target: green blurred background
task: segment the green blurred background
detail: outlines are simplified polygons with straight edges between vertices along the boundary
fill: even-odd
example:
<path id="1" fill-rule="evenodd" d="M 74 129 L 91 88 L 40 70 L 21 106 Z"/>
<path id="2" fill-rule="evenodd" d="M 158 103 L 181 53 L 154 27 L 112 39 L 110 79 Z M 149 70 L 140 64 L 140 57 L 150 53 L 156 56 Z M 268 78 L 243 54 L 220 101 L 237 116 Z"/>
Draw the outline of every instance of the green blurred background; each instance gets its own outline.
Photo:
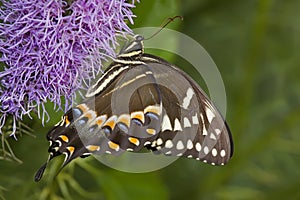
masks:
<path id="1" fill-rule="evenodd" d="M 51 113 L 51 122 L 42 127 L 40 120 L 30 121 L 35 137 L 24 135 L 16 141 L 10 139 L 9 141 L 16 155 L 23 163 L 12 162 L 0 160 L 0 197 L 8 200 L 21 199 L 88 199 L 98 200 L 131 199 L 256 199 L 300 199 L 300 94 L 299 90 L 300 86 L 299 50 L 300 42 L 300 1 L 296 0 L 281 1 L 277 0 L 231 0 L 227 1 L 217 0 L 157 0 L 153 1 L 141 0 L 134 11 L 137 17 L 132 28 L 148 26 L 159 26 L 166 18 L 176 15 L 182 15 L 184 20 L 171 23 L 168 27 L 184 33 L 198 41 L 209 53 L 217 65 L 222 75 L 226 89 L 227 97 L 227 120 L 231 128 L 235 144 L 234 156 L 229 164 L 223 167 L 213 167 L 194 160 L 181 158 L 169 166 L 154 172 L 142 174 L 133 174 L 120 172 L 109 168 L 92 158 L 78 159 L 64 169 L 55 179 L 49 178 L 53 176 L 60 163 L 56 162 L 51 163 L 46 175 L 40 183 L 34 183 L 33 178 L 34 174 L 47 157 L 48 142 L 44 139 L 48 129 L 60 119 L 61 113 Z M 188 69 L 182 60 L 175 57 L 166 55 L 168 60 L 186 70 Z"/>

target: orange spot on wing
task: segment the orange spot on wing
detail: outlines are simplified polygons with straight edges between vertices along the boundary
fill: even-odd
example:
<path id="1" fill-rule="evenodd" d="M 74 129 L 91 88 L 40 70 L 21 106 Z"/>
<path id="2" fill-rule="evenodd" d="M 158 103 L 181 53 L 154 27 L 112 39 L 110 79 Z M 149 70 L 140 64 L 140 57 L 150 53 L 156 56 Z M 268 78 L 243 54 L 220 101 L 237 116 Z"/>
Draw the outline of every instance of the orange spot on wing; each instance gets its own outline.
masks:
<path id="1" fill-rule="evenodd" d="M 147 106 L 144 110 L 144 113 L 148 113 L 149 112 L 153 113 L 157 115 L 160 115 L 161 113 L 161 107 L 157 105 L 149 105 L 151 106 Z"/>
<path id="2" fill-rule="evenodd" d="M 138 139 L 133 137 L 129 137 L 128 140 L 133 144 L 137 146 L 140 144 L 139 140 Z"/>
<path id="3" fill-rule="evenodd" d="M 69 140 L 67 136 L 65 135 L 61 135 L 59 136 L 62 140 L 63 141 L 67 143 Z"/>
<path id="4" fill-rule="evenodd" d="M 108 126 L 112 129 L 110 130 L 113 130 L 116 124 L 116 118 L 117 120 L 116 116 L 113 116 L 111 117 L 107 120 L 103 126 Z"/>
<path id="5" fill-rule="evenodd" d="M 95 123 L 99 126 L 100 126 L 104 123 L 107 118 L 107 116 L 105 115 L 101 115 L 103 116 L 100 116 L 96 118 L 96 122 Z"/>
<path id="6" fill-rule="evenodd" d="M 120 149 L 119 145 L 111 141 L 109 141 L 108 144 L 110 148 L 116 151 L 119 151 L 119 147 Z"/>
<path id="7" fill-rule="evenodd" d="M 86 113 L 89 109 L 86 104 L 78 104 L 80 105 L 75 106 L 83 112 L 81 113 Z"/>
<path id="8" fill-rule="evenodd" d="M 66 126 L 70 125 L 70 120 L 69 122 L 68 115 L 67 117 L 66 115 L 64 119 Z"/>
<path id="9" fill-rule="evenodd" d="M 151 128 L 147 129 L 146 128 L 146 132 L 151 135 L 155 135 L 156 134 L 156 130 L 154 129 L 149 129 Z"/>
<path id="10" fill-rule="evenodd" d="M 120 122 L 124 124 L 128 127 L 130 127 L 130 116 L 126 114 L 121 115 L 118 119 L 118 122 Z"/>
<path id="11" fill-rule="evenodd" d="M 71 146 L 69 146 L 65 148 L 69 151 L 70 155 L 73 154 L 74 150 L 75 152 L 75 147 Z"/>
<path id="12" fill-rule="evenodd" d="M 88 119 L 89 120 L 94 119 L 96 117 L 96 113 L 93 111 L 89 111 L 83 115 L 85 116 L 83 117 L 87 117 Z"/>
<path id="13" fill-rule="evenodd" d="M 136 111 L 138 112 L 132 112 L 131 114 L 131 118 L 137 119 L 141 121 L 143 124 L 145 120 L 144 117 L 144 113 L 140 111 Z"/>
<path id="14" fill-rule="evenodd" d="M 100 146 L 94 145 L 88 145 L 86 148 L 90 151 L 99 151 L 100 150 Z"/>

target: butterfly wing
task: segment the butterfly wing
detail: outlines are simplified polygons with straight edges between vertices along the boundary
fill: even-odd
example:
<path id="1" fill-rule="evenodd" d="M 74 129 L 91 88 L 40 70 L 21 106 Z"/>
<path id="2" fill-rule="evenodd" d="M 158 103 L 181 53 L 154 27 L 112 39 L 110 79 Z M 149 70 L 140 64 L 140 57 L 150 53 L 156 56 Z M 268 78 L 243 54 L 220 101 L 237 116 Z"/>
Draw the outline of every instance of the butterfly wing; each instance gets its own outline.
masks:
<path id="1" fill-rule="evenodd" d="M 115 116 L 127 116 L 127 124 L 115 118 L 114 122 L 115 126 L 111 127 L 111 133 L 107 136 L 108 142 L 112 142 L 118 146 L 118 152 L 126 150 L 135 151 L 139 151 L 145 146 L 149 149 L 167 155 L 182 156 L 199 160 L 215 165 L 225 165 L 233 154 L 233 145 L 230 131 L 224 119 L 196 82 L 185 73 L 169 63 L 155 56 L 144 54 L 141 59 L 144 63 L 130 68 L 111 84 L 109 89 L 110 101 L 106 106 L 110 108 L 106 113 Z M 103 110 L 103 97 L 108 95 L 97 94 L 95 99 L 96 105 L 95 111 L 100 112 Z M 147 112 L 150 108 L 155 108 L 155 111 Z M 97 86 L 103 88 L 103 84 Z M 151 132 L 155 134 L 149 134 Z"/>
<path id="2" fill-rule="evenodd" d="M 65 154 L 64 166 L 77 157 L 83 157 L 93 154 L 101 154 L 106 153 L 118 155 L 125 151 L 139 151 L 145 147 L 155 152 L 162 153 L 166 155 L 181 156 L 192 158 L 214 165 L 222 165 L 228 162 L 233 153 L 233 144 L 229 128 L 221 115 L 196 82 L 185 73 L 169 63 L 155 56 L 143 54 L 141 40 L 137 36 L 135 41 L 129 44 L 115 62 L 109 67 L 105 73 L 88 91 L 84 101 L 64 114 L 61 121 L 47 134 L 47 138 L 50 142 L 48 161 L 38 171 L 35 177 L 36 182 L 40 180 L 49 160 L 61 154 Z M 132 47 L 136 47 L 131 51 Z"/>
<path id="3" fill-rule="evenodd" d="M 182 156 L 199 160 L 214 165 L 223 165 L 228 162 L 233 153 L 233 145 L 231 133 L 225 121 L 217 109 L 194 80 L 184 72 L 162 59 L 152 55 L 144 55 L 143 58 L 152 71 L 156 81 L 159 86 L 164 112 L 162 118 L 161 131 L 157 138 L 148 148 L 156 150 L 167 155 Z"/>
<path id="4" fill-rule="evenodd" d="M 65 158 L 63 167 L 77 157 L 84 157 L 93 154 L 101 154 L 105 153 L 117 155 L 125 151 L 138 151 L 143 148 L 145 144 L 154 140 L 159 131 L 160 125 L 161 99 L 159 90 L 150 70 L 147 65 L 121 65 L 114 62 L 104 74 L 88 91 L 86 95 L 87 98 L 81 103 L 73 108 L 63 115 L 62 120 L 51 130 L 47 133 L 47 138 L 50 143 L 48 161 L 38 171 L 35 178 L 36 182 L 40 180 L 48 162 L 55 157 L 64 154 Z"/>

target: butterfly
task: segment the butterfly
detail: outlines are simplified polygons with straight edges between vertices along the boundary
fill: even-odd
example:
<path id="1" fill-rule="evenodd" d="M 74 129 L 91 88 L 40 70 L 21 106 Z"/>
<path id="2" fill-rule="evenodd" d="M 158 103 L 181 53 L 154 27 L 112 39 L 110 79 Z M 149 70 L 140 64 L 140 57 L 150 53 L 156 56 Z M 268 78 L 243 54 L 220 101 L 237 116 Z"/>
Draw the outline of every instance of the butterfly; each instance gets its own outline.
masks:
<path id="1" fill-rule="evenodd" d="M 35 182 L 40 180 L 49 161 L 63 153 L 65 157 L 62 168 L 76 158 L 104 154 L 119 155 L 127 151 L 138 152 L 145 149 L 168 156 L 175 156 L 191 158 L 213 165 L 225 165 L 233 155 L 233 142 L 230 130 L 226 122 L 212 102 L 196 82 L 187 74 L 175 66 L 159 57 L 144 53 L 143 36 L 135 35 L 133 40 L 124 45 L 120 52 L 104 73 L 88 90 L 83 101 L 65 113 L 59 123 L 48 132 L 47 139 L 50 143 L 48 160 L 37 172 L 35 176 Z"/>

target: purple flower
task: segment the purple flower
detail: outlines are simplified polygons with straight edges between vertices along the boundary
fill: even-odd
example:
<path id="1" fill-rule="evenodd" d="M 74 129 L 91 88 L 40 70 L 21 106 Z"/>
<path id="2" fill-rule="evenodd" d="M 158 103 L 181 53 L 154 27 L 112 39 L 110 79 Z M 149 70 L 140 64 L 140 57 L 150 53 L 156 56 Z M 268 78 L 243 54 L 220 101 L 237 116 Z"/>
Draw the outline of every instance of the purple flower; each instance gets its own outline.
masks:
<path id="1" fill-rule="evenodd" d="M 128 2 L 125 0 L 74 0 L 69 6 L 65 0 L 1 0 L 3 5 L 0 12 L 0 51 L 2 55 L 0 61 L 5 63 L 4 69 L 0 74 L 1 85 L 0 92 L 0 110 L 2 114 L 0 120 L 0 129 L 5 124 L 5 120 L 8 115 L 13 115 L 14 119 L 22 119 L 22 116 L 29 115 L 31 111 L 36 111 L 43 122 L 48 115 L 43 104 L 49 100 L 61 109 L 68 109 L 71 103 L 76 90 L 84 88 L 84 80 L 88 82 L 101 70 L 101 61 L 107 57 L 115 57 L 114 49 L 116 45 L 116 36 L 132 32 L 126 24 L 127 19 L 132 24 L 134 15 L 131 10 L 134 6 L 134 1 Z M 65 103 L 62 105 L 61 97 L 65 97 Z"/>

